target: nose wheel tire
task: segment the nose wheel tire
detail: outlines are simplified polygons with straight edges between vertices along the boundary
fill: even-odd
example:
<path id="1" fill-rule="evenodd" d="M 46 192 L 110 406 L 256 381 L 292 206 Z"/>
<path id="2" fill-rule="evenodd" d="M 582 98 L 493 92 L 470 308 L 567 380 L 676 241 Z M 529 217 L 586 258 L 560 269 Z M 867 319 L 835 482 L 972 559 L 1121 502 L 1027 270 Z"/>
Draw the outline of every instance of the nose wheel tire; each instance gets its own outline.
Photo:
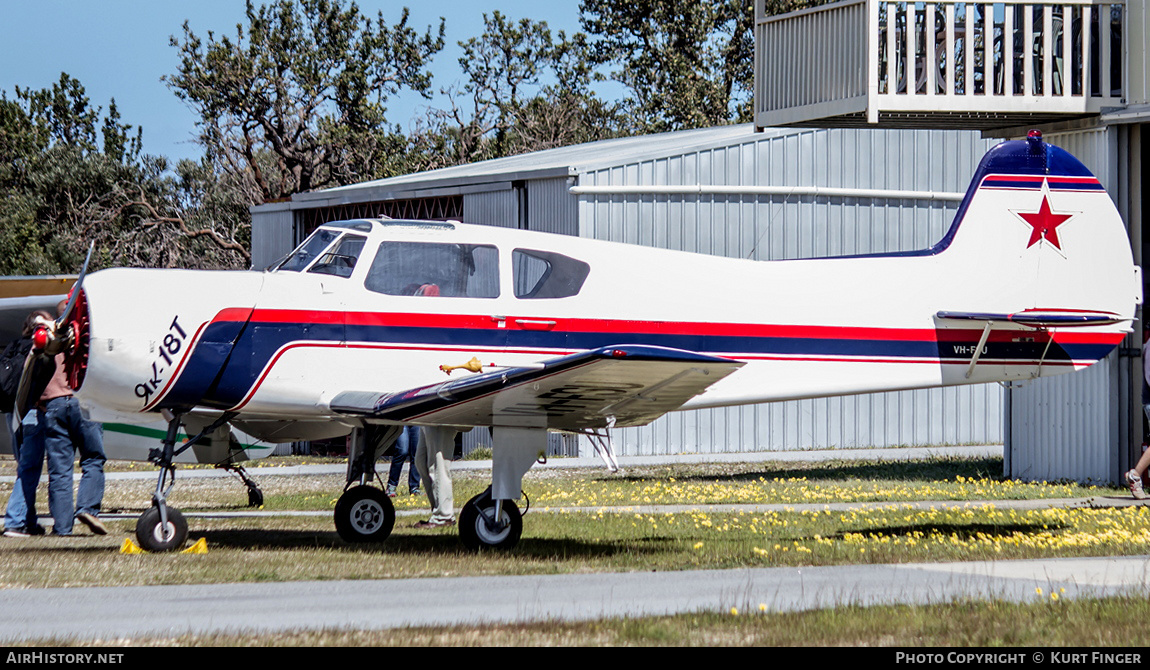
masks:
<path id="1" fill-rule="evenodd" d="M 335 508 L 334 520 L 338 534 L 345 542 L 382 542 L 391 534 L 395 520 L 395 511 L 391 501 L 385 493 L 379 489 L 364 485 L 347 490 L 339 499 Z"/>
<path id="2" fill-rule="evenodd" d="M 461 509 L 459 517 L 459 530 L 461 539 L 465 546 L 471 550 L 492 549 L 511 549 L 518 543 L 522 532 L 522 515 L 512 500 L 503 500 L 499 520 L 495 519 L 495 502 L 488 491 L 473 498 Z"/>
<path id="3" fill-rule="evenodd" d="M 167 507 L 167 524 L 161 524 L 160 511 L 158 507 L 152 507 L 139 517 L 136 528 L 136 536 L 141 548 L 150 552 L 163 552 L 177 550 L 185 544 L 188 536 L 188 529 L 187 522 L 179 511 L 171 507 Z"/>

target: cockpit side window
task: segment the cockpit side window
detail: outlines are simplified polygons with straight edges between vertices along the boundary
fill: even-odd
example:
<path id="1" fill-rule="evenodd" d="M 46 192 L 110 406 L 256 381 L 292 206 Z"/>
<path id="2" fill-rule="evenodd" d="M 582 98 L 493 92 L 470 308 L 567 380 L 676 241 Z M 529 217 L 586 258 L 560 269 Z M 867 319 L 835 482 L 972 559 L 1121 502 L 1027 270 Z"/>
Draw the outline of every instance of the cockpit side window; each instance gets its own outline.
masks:
<path id="1" fill-rule="evenodd" d="M 315 262 L 307 272 L 344 277 L 350 277 L 366 241 L 364 237 L 356 235 L 345 235 Z"/>
<path id="2" fill-rule="evenodd" d="M 369 270 L 365 285 L 368 290 L 388 295 L 487 298 L 499 297 L 498 264 L 498 251 L 494 246 L 478 245 L 389 241 L 382 243 Z"/>
<path id="3" fill-rule="evenodd" d="M 301 272 L 340 235 L 340 231 L 329 230 L 321 227 L 315 231 L 278 266 L 275 270 Z"/>
<path id="4" fill-rule="evenodd" d="M 590 271 L 590 267 L 587 263 L 553 252 L 523 249 L 515 249 L 512 255 L 514 280 L 515 296 L 522 299 L 541 299 L 570 297 L 579 293 Z"/>

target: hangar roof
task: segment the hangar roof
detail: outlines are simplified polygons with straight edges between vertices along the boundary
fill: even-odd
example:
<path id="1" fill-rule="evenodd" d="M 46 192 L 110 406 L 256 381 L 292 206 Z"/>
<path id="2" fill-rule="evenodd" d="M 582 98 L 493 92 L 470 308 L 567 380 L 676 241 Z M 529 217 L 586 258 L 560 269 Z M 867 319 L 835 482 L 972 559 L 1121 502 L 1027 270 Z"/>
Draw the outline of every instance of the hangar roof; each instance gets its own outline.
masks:
<path id="1" fill-rule="evenodd" d="M 449 189 L 461 193 L 486 190 L 479 185 L 517 180 L 561 177 L 661 156 L 673 156 L 692 151 L 731 145 L 799 132 L 804 129 L 768 129 L 764 132 L 755 133 L 752 123 L 604 140 L 461 165 L 366 182 L 293 196 L 293 202 L 305 206 L 315 206 L 320 203 L 351 202 L 429 195 L 427 191 Z"/>

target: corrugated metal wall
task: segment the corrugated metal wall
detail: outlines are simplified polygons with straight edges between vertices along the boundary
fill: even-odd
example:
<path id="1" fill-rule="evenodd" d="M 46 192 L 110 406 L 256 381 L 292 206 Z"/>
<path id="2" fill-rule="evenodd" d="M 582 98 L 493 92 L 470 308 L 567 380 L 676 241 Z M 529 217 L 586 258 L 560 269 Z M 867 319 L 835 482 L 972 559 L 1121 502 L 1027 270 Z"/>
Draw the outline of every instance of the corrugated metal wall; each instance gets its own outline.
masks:
<path id="1" fill-rule="evenodd" d="M 1117 352 L 1084 371 L 1039 380 L 1010 390 L 1010 422 L 1008 476 L 1024 480 L 1046 480 L 1069 479 L 1098 482 L 1109 481 L 1115 476 L 1119 428 L 1118 415 L 1118 356 Z M 1081 160 L 1099 179 L 1113 198 L 1117 194 L 1118 162 L 1117 129 L 1112 127 L 1069 133 L 1047 134 L 1046 140 L 1067 150 Z"/>
<path id="2" fill-rule="evenodd" d="M 1117 356 L 1113 355 L 1083 371 L 1035 381 L 1019 388 L 1011 388 L 1010 457 L 1006 475 L 1026 481 L 1072 479 L 1077 481 L 1099 483 L 1111 480 L 1119 430 L 1112 400 L 1117 397 L 1116 379 Z"/>
<path id="3" fill-rule="evenodd" d="M 589 194 L 578 201 L 582 236 L 730 256 L 767 260 L 919 249 L 934 244 L 951 224 L 957 202 L 825 197 L 615 195 Z M 616 446 L 622 454 L 762 451 L 812 448 L 961 443 L 995 443 L 1003 440 L 1003 393 L 997 384 L 794 401 L 670 414 L 646 427 L 616 431 Z M 580 175 L 579 185 L 789 185 L 964 192 L 982 155 L 998 141 L 981 139 L 975 132 L 844 129 L 817 129 L 776 136 L 760 135 L 745 143 L 633 163 Z"/>
<path id="4" fill-rule="evenodd" d="M 464 222 L 514 228 L 517 227 L 519 213 L 516 190 L 509 188 L 505 189 L 466 194 L 463 202 Z"/>
<path id="5" fill-rule="evenodd" d="M 260 210 L 252 213 L 252 268 L 262 269 L 291 252 L 294 247 L 294 213 L 285 206 L 282 210 L 270 210 L 264 205 Z"/>
<path id="6" fill-rule="evenodd" d="M 564 178 L 531 180 L 526 183 L 527 197 L 527 221 L 529 230 L 559 234 L 578 235 L 578 198 L 567 191 L 574 181 L 570 178 Z"/>

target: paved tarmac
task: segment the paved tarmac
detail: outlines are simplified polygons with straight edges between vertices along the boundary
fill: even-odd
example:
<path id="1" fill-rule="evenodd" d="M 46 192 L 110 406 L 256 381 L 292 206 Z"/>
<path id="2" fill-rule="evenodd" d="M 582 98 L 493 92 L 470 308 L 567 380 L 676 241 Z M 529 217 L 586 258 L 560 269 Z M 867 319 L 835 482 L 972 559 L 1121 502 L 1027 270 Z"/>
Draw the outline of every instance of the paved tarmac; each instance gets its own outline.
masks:
<path id="1" fill-rule="evenodd" d="M 131 587 L 0 589 L 0 643 L 49 638 L 109 640 L 139 636 L 171 636 L 194 633 L 333 628 L 376 629 L 424 625 L 451 625 L 646 616 L 697 611 L 794 611 L 848 605 L 946 602 L 965 598 L 1037 601 L 1057 592 L 1061 598 L 1123 594 L 1150 595 L 1150 556 L 1139 556 L 932 564 L 871 565 L 535 576 L 512 576 Z M 678 457 L 684 461 L 817 460 L 837 458 L 921 458 L 926 454 L 1001 455 L 1001 446 L 922 449 L 846 450 Z M 999 506 L 1106 506 L 1132 504 L 1128 497 L 1101 496 L 1093 498 L 1046 501 L 994 501 Z M 342 473 L 342 466 L 295 466 L 284 468 L 252 468 L 255 476 Z M 598 463 L 593 459 L 555 459 L 543 467 L 583 467 Z M 619 459 L 624 467 L 669 462 L 667 457 Z M 799 509 L 796 505 L 730 506 L 739 509 Z M 489 462 L 458 462 L 460 469 L 491 467 Z M 211 471 L 184 471 L 181 476 L 229 476 Z M 116 473 L 110 477 L 155 477 L 154 473 Z M 923 506 L 978 504 L 927 502 Z M 254 511 L 229 514 L 265 515 L 270 513 Z"/>
<path id="2" fill-rule="evenodd" d="M 45 638 L 107 640 L 141 636 L 175 636 L 187 633 L 262 631 L 332 628 L 375 629 L 425 625 L 468 625 L 496 622 L 528 622 L 646 616 L 701 611 L 757 613 L 762 606 L 773 613 L 839 606 L 902 603 L 932 604 L 967 598 L 1038 602 L 1057 592 L 1061 598 L 1123 594 L 1149 595 L 1150 556 L 1113 558 L 1087 558 L 935 564 L 866 565 L 664 572 L 448 578 L 170 586 L 33 589 L 0 591 L 0 643 Z"/>

